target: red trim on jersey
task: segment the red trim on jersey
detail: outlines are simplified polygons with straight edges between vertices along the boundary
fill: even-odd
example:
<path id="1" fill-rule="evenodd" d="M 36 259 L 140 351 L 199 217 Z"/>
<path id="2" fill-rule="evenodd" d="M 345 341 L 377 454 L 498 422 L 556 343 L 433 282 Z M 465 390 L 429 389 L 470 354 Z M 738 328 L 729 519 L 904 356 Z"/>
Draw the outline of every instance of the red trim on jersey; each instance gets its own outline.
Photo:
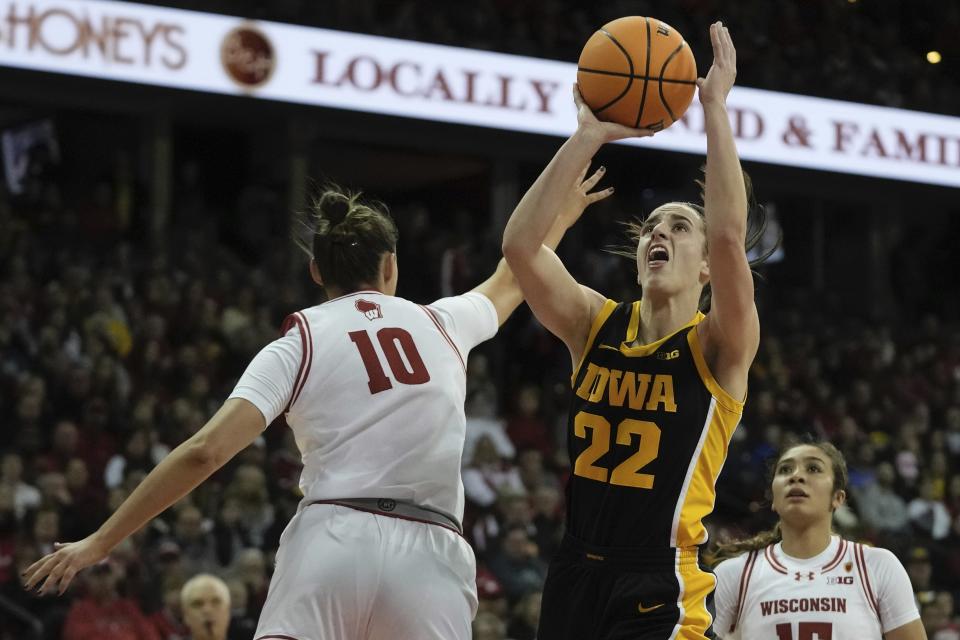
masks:
<path id="1" fill-rule="evenodd" d="M 312 358 L 307 356 L 312 350 L 312 341 L 308 340 L 308 336 L 309 326 L 301 311 L 290 315 L 285 319 L 280 332 L 284 335 L 295 325 L 298 327 L 302 344 L 302 358 L 291 394 L 291 397 L 284 412 L 288 412 L 299 394 L 298 390 L 306 380 L 306 376 L 309 372 L 310 365 Z"/>
<path id="2" fill-rule="evenodd" d="M 739 622 L 742 610 L 743 604 L 745 602 L 749 584 L 756 561 L 759 555 L 758 550 L 752 550 L 749 554 L 744 566 L 741 576 L 738 597 L 734 615 L 728 632 L 734 632 Z"/>
<path id="3" fill-rule="evenodd" d="M 465 372 L 466 370 L 464 360 L 458 349 L 434 313 L 429 307 L 422 305 L 418 305 L 428 315 L 456 354 Z"/>
<path id="4" fill-rule="evenodd" d="M 854 547 L 854 553 L 856 561 L 862 577 L 863 587 L 867 596 L 868 601 L 875 613 L 882 626 L 882 622 L 879 610 L 879 604 L 874 594 L 871 586 L 867 569 L 867 565 L 862 544 L 857 543 Z"/>
<path id="5" fill-rule="evenodd" d="M 789 573 L 788 569 L 778 561 L 773 551 L 773 545 L 770 545 L 765 548 L 765 557 L 773 568 L 780 573 L 786 575 Z"/>
<path id="6" fill-rule="evenodd" d="M 255 640 L 266 640 L 270 639 L 287 640 L 299 640 L 298 638 L 291 636 L 286 635 L 268 634 L 269 635 L 260 636 Z"/>
<path id="7" fill-rule="evenodd" d="M 827 573 L 840 564 L 846 552 L 847 541 L 841 537 L 837 553 L 832 560 L 821 568 L 821 573 Z"/>
<path id="8" fill-rule="evenodd" d="M 306 330 L 306 337 L 305 342 L 306 348 L 304 357 L 306 364 L 306 369 L 300 382 L 299 389 L 295 384 L 294 392 L 291 404 L 297 400 L 304 387 L 312 367 L 313 353 L 313 347 L 312 330 L 306 316 L 301 312 L 299 312 L 303 320 L 303 325 Z"/>

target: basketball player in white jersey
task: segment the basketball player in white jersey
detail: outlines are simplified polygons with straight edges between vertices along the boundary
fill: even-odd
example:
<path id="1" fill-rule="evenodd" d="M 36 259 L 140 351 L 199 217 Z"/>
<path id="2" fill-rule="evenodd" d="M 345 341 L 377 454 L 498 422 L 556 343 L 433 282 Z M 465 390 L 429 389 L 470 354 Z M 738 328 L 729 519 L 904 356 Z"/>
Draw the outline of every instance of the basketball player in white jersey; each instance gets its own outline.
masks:
<path id="1" fill-rule="evenodd" d="M 780 516 L 776 528 L 750 539 L 720 545 L 717 557 L 731 557 L 714 568 L 718 583 L 714 595 L 716 611 L 714 631 L 727 640 L 844 640 L 849 639 L 926 640 L 907 573 L 895 555 L 888 550 L 861 545 L 832 534 L 831 525 L 833 511 L 844 503 L 847 477 L 846 463 L 841 453 L 828 442 L 793 445 L 778 458 L 772 474 L 772 509 Z"/>
<path id="2" fill-rule="evenodd" d="M 331 187 L 316 202 L 310 268 L 314 280 L 326 289 L 330 301 L 291 315 L 285 324 L 284 335 L 257 354 L 225 404 L 202 429 L 163 460 L 97 532 L 79 542 L 64 544 L 26 570 L 26 588 L 42 584 L 41 593 L 63 592 L 79 570 L 101 560 L 118 544 L 203 481 L 254 440 L 282 412 L 293 431 L 304 463 L 300 484 L 305 499 L 281 537 L 276 567 L 255 638 L 295 640 L 467 640 L 477 605 L 474 554 L 460 533 L 464 501 L 460 470 L 465 431 L 465 364 L 470 349 L 492 336 L 523 298 L 503 259 L 492 276 L 471 292 L 422 306 L 397 297 L 396 227 L 383 208 Z M 587 205 L 610 194 L 605 191 L 589 193 L 600 177 L 600 171 L 584 181 L 584 172 L 569 191 L 565 210 L 547 240 L 554 247 Z"/>

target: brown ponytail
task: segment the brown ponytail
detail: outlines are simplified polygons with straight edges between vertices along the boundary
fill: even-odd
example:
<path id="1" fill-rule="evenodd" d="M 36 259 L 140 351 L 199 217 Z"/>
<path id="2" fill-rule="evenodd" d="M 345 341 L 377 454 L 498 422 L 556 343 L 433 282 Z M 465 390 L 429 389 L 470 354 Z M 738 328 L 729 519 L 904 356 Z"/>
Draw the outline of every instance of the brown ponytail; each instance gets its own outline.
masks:
<path id="1" fill-rule="evenodd" d="M 344 294 L 355 291 L 377 280 L 381 259 L 384 253 L 395 253 L 398 239 L 397 227 L 383 204 L 364 200 L 361 193 L 345 190 L 333 184 L 328 184 L 314 201 L 309 211 L 302 216 L 300 227 L 301 234 L 295 238 L 296 243 L 316 262 L 319 273 L 325 285 L 334 287 Z"/>
<path id="2" fill-rule="evenodd" d="M 720 542 L 716 544 L 714 549 L 704 554 L 704 560 L 710 566 L 715 566 L 725 560 L 733 558 L 747 552 L 763 549 L 768 546 L 781 541 L 782 537 L 779 522 L 777 522 L 772 529 L 764 531 L 750 538 Z"/>

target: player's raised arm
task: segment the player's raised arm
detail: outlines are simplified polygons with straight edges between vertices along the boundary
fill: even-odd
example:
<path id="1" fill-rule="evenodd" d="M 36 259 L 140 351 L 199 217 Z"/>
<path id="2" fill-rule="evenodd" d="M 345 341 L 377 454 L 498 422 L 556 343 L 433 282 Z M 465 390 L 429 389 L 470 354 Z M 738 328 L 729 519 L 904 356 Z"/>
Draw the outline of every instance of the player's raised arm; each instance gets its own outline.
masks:
<path id="1" fill-rule="evenodd" d="M 25 573 L 25 586 L 28 590 L 42 583 L 41 594 L 63 593 L 79 571 L 105 558 L 115 546 L 192 490 L 254 440 L 265 429 L 265 418 L 259 409 L 246 400 L 234 398 L 227 401 L 202 429 L 176 448 L 150 472 L 110 518 L 95 532 L 81 541 L 56 545 L 56 550 L 31 565 Z"/>
<path id="2" fill-rule="evenodd" d="M 704 112 L 707 138 L 707 153 L 704 201 L 712 299 L 709 320 L 710 342 L 716 346 L 721 368 L 738 370 L 749 366 L 757 350 L 759 341 L 759 322 L 754 301 L 754 284 L 744 245 L 747 228 L 748 203 L 743 176 L 726 107 L 726 98 L 736 78 L 736 53 L 727 28 L 717 21 L 710 29 L 714 60 L 706 78 L 698 80 L 699 93 Z"/>
<path id="3" fill-rule="evenodd" d="M 586 174 L 588 167 L 584 166 L 578 176 L 563 191 L 564 196 L 559 214 L 555 216 L 551 228 L 541 243 L 551 251 L 556 249 L 569 227 L 576 222 L 586 207 L 611 195 L 614 190 L 609 188 L 591 192 L 606 172 L 602 167 L 587 178 Z M 501 325 L 524 299 L 524 295 L 518 282 L 506 260 L 501 259 L 493 275 L 473 290 L 484 294 L 492 301 L 497 311 L 499 321 Z"/>
<path id="4" fill-rule="evenodd" d="M 604 143 L 628 137 L 652 136 L 653 131 L 633 129 L 617 124 L 598 121 L 574 86 L 574 97 L 578 110 L 578 129 L 562 146 L 516 207 L 505 229 L 503 243 L 504 256 L 520 284 L 528 304 L 540 322 L 566 343 L 576 361 L 585 342 L 591 321 L 603 302 L 601 295 L 577 283 L 565 268 L 547 242 L 548 233 L 556 220 L 565 213 L 571 185 L 579 184 L 578 177 Z M 568 224 L 572 225 L 582 212 L 582 207 Z M 610 187 L 604 194 L 608 195 L 614 191 Z"/>

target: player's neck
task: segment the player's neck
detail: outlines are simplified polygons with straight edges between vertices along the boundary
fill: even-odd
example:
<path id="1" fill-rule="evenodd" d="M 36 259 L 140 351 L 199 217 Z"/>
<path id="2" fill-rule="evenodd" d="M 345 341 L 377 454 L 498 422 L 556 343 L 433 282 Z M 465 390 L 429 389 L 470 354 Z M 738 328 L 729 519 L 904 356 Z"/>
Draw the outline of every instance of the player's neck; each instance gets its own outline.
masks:
<path id="1" fill-rule="evenodd" d="M 829 521 L 822 523 L 818 523 L 811 526 L 792 527 L 781 521 L 782 542 L 781 547 L 783 552 L 788 556 L 799 559 L 805 559 L 814 557 L 824 552 L 831 543 L 832 533 Z"/>
<path id="2" fill-rule="evenodd" d="M 637 340 L 639 344 L 650 344 L 676 332 L 691 321 L 698 310 L 699 296 L 697 292 L 692 291 L 687 293 L 668 296 L 652 294 L 643 296 L 640 308 L 640 325 Z"/>
<path id="3" fill-rule="evenodd" d="M 364 284 L 360 285 L 355 289 L 349 291 L 330 286 L 325 287 L 328 299 L 332 300 L 340 297 L 361 291 L 376 291 L 381 293 L 385 293 L 385 285 L 380 281 L 379 287 L 377 283 L 371 284 Z"/>

